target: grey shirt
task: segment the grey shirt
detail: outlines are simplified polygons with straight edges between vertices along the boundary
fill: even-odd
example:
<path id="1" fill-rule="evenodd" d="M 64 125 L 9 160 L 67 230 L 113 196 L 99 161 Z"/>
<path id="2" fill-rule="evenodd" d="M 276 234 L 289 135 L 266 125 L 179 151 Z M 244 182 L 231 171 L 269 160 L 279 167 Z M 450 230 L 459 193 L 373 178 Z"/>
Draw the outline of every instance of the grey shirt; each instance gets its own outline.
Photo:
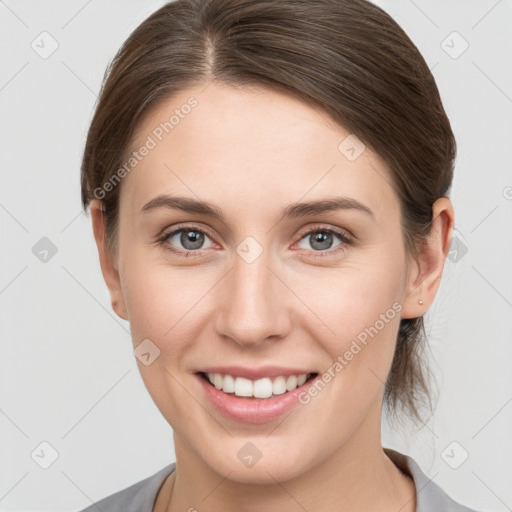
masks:
<path id="1" fill-rule="evenodd" d="M 175 470 L 176 463 L 171 463 L 153 475 L 99 501 L 80 512 L 152 512 L 157 495 L 166 478 Z M 401 471 L 411 476 L 415 482 L 417 503 L 416 512 L 478 512 L 452 500 L 444 491 L 425 474 L 411 457 L 389 448 L 384 448 L 385 453 Z"/>

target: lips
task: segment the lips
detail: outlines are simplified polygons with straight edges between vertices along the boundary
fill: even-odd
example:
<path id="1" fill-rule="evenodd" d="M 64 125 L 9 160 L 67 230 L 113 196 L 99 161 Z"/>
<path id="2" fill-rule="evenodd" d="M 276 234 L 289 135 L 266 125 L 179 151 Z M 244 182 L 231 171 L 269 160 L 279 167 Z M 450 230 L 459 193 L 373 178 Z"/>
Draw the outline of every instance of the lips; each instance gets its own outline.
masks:
<path id="1" fill-rule="evenodd" d="M 281 394 L 264 398 L 237 396 L 233 393 L 227 393 L 215 387 L 208 379 L 207 375 L 201 372 L 196 372 L 195 375 L 198 383 L 203 390 L 205 399 L 222 415 L 232 420 L 245 423 L 260 424 L 275 420 L 283 416 L 299 405 L 299 395 L 306 392 L 310 386 L 314 385 L 316 372 L 301 385 L 291 391 L 287 391 Z M 233 371 L 233 367 L 225 368 L 224 366 L 223 371 Z M 220 366 L 208 369 L 221 370 Z M 251 374 L 262 375 L 260 371 Z M 278 371 L 285 373 L 282 367 Z M 265 381 L 269 377 L 263 377 Z M 301 369 L 297 371 L 305 371 Z"/>

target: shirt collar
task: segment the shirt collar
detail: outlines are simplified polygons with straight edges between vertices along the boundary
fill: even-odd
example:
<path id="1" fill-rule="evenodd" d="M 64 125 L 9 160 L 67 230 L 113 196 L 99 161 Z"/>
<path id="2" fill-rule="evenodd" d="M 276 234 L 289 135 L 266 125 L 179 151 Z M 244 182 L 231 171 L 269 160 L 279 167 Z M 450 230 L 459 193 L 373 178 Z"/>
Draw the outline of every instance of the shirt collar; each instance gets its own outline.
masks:
<path id="1" fill-rule="evenodd" d="M 437 474 L 430 478 L 422 471 L 420 467 L 413 458 L 390 448 L 383 448 L 385 453 L 398 468 L 405 474 L 413 479 L 416 490 L 416 507 L 415 512 L 429 512 L 432 510 L 442 510 L 446 509 L 452 511 L 470 511 L 471 509 L 467 508 L 451 499 L 448 494 L 435 483 L 433 479 Z"/>

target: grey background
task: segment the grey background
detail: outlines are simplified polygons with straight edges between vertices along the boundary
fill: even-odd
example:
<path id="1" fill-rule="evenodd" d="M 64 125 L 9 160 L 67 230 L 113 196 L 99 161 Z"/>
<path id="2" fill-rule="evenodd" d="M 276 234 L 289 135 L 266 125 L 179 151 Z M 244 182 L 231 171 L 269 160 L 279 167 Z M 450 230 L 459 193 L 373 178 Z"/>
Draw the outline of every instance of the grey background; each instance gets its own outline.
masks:
<path id="1" fill-rule="evenodd" d="M 24 1 L 0 0 L 0 164 L 1 168 L 0 221 L 2 240 L 0 284 L 0 511 L 75 511 L 102 497 L 146 477 L 174 460 L 171 429 L 154 405 L 141 380 L 132 353 L 128 324 L 114 315 L 100 271 L 89 218 L 80 213 L 79 166 L 86 132 L 106 64 L 130 32 L 163 1 Z M 458 155 L 452 197 L 456 211 L 457 245 L 447 262 L 439 295 L 426 317 L 440 394 L 436 414 L 418 433 L 410 436 L 391 430 L 383 418 L 383 444 L 412 455 L 425 472 L 456 500 L 481 510 L 503 511 L 512 509 L 512 325 L 512 176 L 510 165 L 512 158 L 512 2 L 508 0 L 439 1 L 383 0 L 377 2 L 397 20 L 419 47 L 436 78 L 458 142 Z M 53 39 L 59 46 L 50 56 L 40 54 L 52 49 Z M 58 458 L 46 469 L 40 466 L 51 463 L 54 449 Z"/>

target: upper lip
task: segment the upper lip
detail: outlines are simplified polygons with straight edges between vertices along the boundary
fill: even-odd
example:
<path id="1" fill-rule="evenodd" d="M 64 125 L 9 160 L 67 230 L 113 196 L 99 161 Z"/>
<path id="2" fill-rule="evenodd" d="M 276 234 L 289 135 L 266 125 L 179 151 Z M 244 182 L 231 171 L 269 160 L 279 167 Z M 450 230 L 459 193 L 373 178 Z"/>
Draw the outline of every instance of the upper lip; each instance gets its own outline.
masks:
<path id="1" fill-rule="evenodd" d="M 204 367 L 197 370 L 197 373 L 203 372 L 206 373 L 217 373 L 225 375 L 230 375 L 234 377 L 243 377 L 252 380 L 260 379 L 266 377 L 271 377 L 297 375 L 316 373 L 316 372 L 302 368 L 289 368 L 277 366 L 265 366 L 257 368 L 253 368 L 240 366 L 212 366 L 210 367 Z"/>

